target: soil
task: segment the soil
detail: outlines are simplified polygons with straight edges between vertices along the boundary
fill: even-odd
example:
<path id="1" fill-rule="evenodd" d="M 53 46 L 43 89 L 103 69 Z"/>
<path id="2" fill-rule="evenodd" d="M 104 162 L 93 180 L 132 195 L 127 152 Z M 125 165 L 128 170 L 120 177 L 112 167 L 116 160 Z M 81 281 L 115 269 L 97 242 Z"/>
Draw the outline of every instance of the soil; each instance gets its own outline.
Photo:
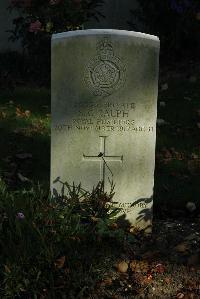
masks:
<path id="1" fill-rule="evenodd" d="M 176 298 L 193 299 L 200 298 L 200 217 L 190 218 L 185 219 L 171 220 L 173 219 L 159 220 L 154 220 L 153 232 L 151 236 L 146 236 L 138 235 L 134 245 L 125 245 L 125 251 L 121 256 L 114 264 L 112 269 L 109 273 L 105 273 L 105 278 L 99 282 L 97 290 L 92 298 L 134 299 L 145 298 Z"/>

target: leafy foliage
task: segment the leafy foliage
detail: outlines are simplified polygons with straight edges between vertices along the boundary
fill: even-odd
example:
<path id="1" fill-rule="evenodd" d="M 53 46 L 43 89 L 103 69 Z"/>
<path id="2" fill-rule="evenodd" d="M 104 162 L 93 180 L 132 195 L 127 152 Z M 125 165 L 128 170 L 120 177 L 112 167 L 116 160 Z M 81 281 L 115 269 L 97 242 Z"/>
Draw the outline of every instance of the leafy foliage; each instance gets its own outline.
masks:
<path id="1" fill-rule="evenodd" d="M 97 19 L 102 16 L 98 9 L 104 1 L 100 0 L 44 0 L 40 1 L 36 0 L 12 0 L 9 7 L 10 11 L 14 10 L 18 12 L 18 16 L 13 21 L 14 28 L 10 31 L 11 34 L 10 39 L 13 41 L 20 40 L 22 44 L 24 52 L 30 58 L 26 62 L 29 74 L 34 73 L 35 75 L 34 79 L 42 80 L 46 82 L 50 81 L 50 46 L 51 34 L 59 32 L 80 29 L 82 29 L 83 24 L 91 18 L 95 18 Z"/>

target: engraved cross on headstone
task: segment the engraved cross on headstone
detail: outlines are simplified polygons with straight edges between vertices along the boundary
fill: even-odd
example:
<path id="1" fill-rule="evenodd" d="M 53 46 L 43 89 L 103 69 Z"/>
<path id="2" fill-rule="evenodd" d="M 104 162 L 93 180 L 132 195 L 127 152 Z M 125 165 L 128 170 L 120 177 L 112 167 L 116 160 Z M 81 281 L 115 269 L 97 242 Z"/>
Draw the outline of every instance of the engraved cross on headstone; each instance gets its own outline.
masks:
<path id="1" fill-rule="evenodd" d="M 111 156 L 106 154 L 106 140 L 107 136 L 99 136 L 100 138 L 100 150 L 99 154 L 95 155 L 87 155 L 83 154 L 83 159 L 84 161 L 88 161 L 99 162 L 100 164 L 100 181 L 104 183 L 103 184 L 104 186 L 105 178 L 105 173 L 106 167 L 108 168 L 112 175 L 113 176 L 112 172 L 110 168 L 107 163 L 110 162 L 121 162 L 122 164 L 123 159 L 123 155 L 119 156 Z"/>

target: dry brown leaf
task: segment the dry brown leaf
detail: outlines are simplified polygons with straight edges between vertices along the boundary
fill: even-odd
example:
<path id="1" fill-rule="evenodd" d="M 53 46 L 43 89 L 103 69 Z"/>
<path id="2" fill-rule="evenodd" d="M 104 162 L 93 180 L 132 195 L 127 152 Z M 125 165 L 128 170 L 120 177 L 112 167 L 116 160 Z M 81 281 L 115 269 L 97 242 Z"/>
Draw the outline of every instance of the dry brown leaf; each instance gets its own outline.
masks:
<path id="1" fill-rule="evenodd" d="M 24 115 L 23 111 L 18 107 L 16 107 L 16 116 L 19 117 L 23 117 Z"/>
<path id="2" fill-rule="evenodd" d="M 124 261 L 120 262 L 119 264 L 117 264 L 116 268 L 117 266 L 117 271 L 121 273 L 126 273 L 128 269 L 128 263 Z"/>
<path id="3" fill-rule="evenodd" d="M 177 299 L 181 299 L 185 298 L 185 294 L 180 292 L 176 295 L 176 297 Z"/>
<path id="4" fill-rule="evenodd" d="M 134 273 L 137 266 L 137 261 L 135 260 L 133 262 L 132 260 L 130 264 L 130 268 Z"/>
<path id="5" fill-rule="evenodd" d="M 55 267 L 59 269 L 63 268 L 63 267 L 65 263 L 66 258 L 67 257 L 63 256 L 59 258 L 54 262 Z"/>
<path id="6" fill-rule="evenodd" d="M 107 286 L 111 286 L 112 284 L 112 279 L 108 277 L 109 278 L 105 278 L 101 283 L 101 286 L 104 286 L 102 287 Z"/>
<path id="7" fill-rule="evenodd" d="M 116 223 L 112 223 L 109 227 L 114 230 L 118 228 L 118 224 Z"/>
<path id="8" fill-rule="evenodd" d="M 165 280 L 164 281 L 168 284 L 172 283 L 171 282 L 171 278 L 167 277 L 163 279 Z"/>
<path id="9" fill-rule="evenodd" d="M 181 243 L 176 246 L 175 245 L 175 250 L 180 253 L 184 253 L 183 254 L 188 252 L 189 246 L 186 242 L 183 242 Z"/>
<path id="10" fill-rule="evenodd" d="M 133 260 L 132 262 L 131 260 L 130 267 L 133 272 L 146 273 L 149 271 L 149 265 L 147 261 L 139 261 Z"/>
<path id="11" fill-rule="evenodd" d="M 155 266 L 155 267 L 154 271 L 158 273 L 164 273 L 165 272 L 165 268 L 163 264 L 159 263 Z"/>

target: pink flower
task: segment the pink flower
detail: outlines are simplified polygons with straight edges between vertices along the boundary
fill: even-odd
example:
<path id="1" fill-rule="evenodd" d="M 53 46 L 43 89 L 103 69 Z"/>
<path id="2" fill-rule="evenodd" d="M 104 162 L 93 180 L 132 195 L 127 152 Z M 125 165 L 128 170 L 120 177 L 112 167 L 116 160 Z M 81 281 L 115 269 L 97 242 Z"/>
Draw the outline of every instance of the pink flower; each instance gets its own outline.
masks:
<path id="1" fill-rule="evenodd" d="M 31 23 L 29 27 L 29 32 L 37 33 L 37 32 L 41 30 L 41 26 L 42 26 L 41 22 L 38 20 L 36 21 Z"/>

